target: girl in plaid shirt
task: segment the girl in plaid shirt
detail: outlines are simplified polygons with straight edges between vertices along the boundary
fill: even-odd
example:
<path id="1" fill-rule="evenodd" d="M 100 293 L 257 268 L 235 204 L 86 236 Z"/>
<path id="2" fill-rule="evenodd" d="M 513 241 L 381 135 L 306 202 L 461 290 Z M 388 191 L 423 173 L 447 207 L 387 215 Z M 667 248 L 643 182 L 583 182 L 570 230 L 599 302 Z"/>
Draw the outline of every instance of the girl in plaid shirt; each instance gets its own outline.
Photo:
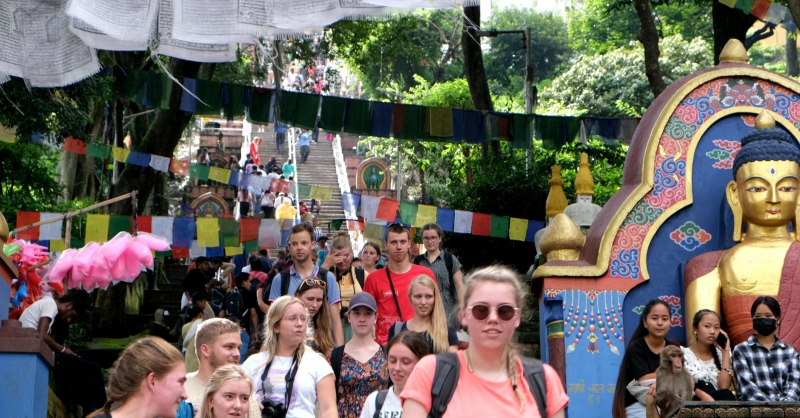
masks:
<path id="1" fill-rule="evenodd" d="M 763 296 L 756 299 L 751 308 L 751 314 L 753 318 L 753 327 L 758 333 L 750 336 L 748 340 L 735 347 L 733 354 L 733 365 L 738 383 L 741 401 L 768 401 L 797 402 L 800 396 L 800 356 L 795 348 L 783 342 L 774 334 L 781 319 L 780 305 L 774 297 Z"/>

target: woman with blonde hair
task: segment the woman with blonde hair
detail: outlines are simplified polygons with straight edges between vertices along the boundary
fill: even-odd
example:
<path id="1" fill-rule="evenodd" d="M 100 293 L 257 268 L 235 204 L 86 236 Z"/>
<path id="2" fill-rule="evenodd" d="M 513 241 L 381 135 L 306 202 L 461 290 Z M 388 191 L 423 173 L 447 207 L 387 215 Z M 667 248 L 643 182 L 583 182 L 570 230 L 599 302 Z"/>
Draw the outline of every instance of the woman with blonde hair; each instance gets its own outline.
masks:
<path id="1" fill-rule="evenodd" d="M 277 411 L 286 411 L 286 418 L 315 418 L 315 405 L 319 400 L 319 418 L 337 418 L 333 371 L 325 358 L 311 350 L 305 350 L 306 327 L 310 318 L 304 303 L 298 298 L 286 295 L 279 297 L 271 303 L 264 322 L 263 344 L 260 352 L 249 357 L 242 366 L 248 372 L 255 382 L 255 391 L 259 403 Z"/>
<path id="2" fill-rule="evenodd" d="M 198 418 L 224 418 L 232 416 L 238 416 L 244 418 L 261 418 L 259 417 L 249 417 L 250 407 L 250 398 L 253 393 L 253 381 L 249 374 L 240 366 L 228 364 L 217 369 L 210 379 L 203 395 L 203 403 L 200 407 Z"/>
<path id="3" fill-rule="evenodd" d="M 432 415 L 447 418 L 474 416 L 476 411 L 491 411 L 491 416 L 549 417 L 562 418 L 569 401 L 556 371 L 548 365 L 519 356 L 512 344 L 513 335 L 521 320 L 520 309 L 524 307 L 527 294 L 519 280 L 518 274 L 505 266 L 488 266 L 472 272 L 466 278 L 460 313 L 461 322 L 467 329 L 471 339 L 469 347 L 464 351 L 429 356 L 422 359 L 411 374 L 400 397 L 403 401 L 403 418 L 427 418 L 435 399 L 439 407 Z M 438 389 L 432 394 L 436 366 L 439 361 L 447 362 L 460 371 L 451 394 Z M 531 388 L 525 376 L 526 372 L 543 368 L 546 392 L 546 411 L 540 411 L 535 394 L 540 394 L 540 387 Z"/>
<path id="4" fill-rule="evenodd" d="M 169 418 L 176 417 L 179 406 L 188 397 L 183 385 L 186 380 L 186 373 L 182 354 L 175 347 L 158 337 L 146 337 L 136 341 L 124 350 L 114 365 L 114 370 L 109 377 L 107 401 L 103 407 L 91 414 L 88 418 Z M 111 412 L 113 406 L 119 407 Z"/>
<path id="5" fill-rule="evenodd" d="M 356 294 L 362 292 L 366 275 L 362 268 L 353 266 L 352 263 L 354 256 L 351 240 L 349 234 L 345 232 L 340 232 L 333 239 L 330 245 L 331 249 L 322 264 L 321 268 L 331 271 L 335 276 L 341 298 L 342 308 L 342 320 L 345 342 L 349 341 L 353 336 L 352 326 L 347 320 L 346 312 L 349 307 L 350 300 Z"/>
<path id="6" fill-rule="evenodd" d="M 328 301 L 326 289 L 328 283 L 315 277 L 310 277 L 303 280 L 298 287 L 295 296 L 301 300 L 305 306 L 311 318 L 308 323 L 306 335 L 306 345 L 315 351 L 326 357 L 328 356 L 335 345 L 332 332 L 331 316 L 328 308 Z"/>
<path id="7" fill-rule="evenodd" d="M 409 286 L 408 297 L 414 310 L 414 317 L 406 322 L 396 322 L 389 330 L 389 340 L 404 330 L 408 330 L 420 333 L 428 343 L 430 352 L 436 354 L 457 351 L 459 342 L 456 329 L 447 323 L 440 291 L 435 282 L 428 275 L 420 275 L 415 277 Z"/>

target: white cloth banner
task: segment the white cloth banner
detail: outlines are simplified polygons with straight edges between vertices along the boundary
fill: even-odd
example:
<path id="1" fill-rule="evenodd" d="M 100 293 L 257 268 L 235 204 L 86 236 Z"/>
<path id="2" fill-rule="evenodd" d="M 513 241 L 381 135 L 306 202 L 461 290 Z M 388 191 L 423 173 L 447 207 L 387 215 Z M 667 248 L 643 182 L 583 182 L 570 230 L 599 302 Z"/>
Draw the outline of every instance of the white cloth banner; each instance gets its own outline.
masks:
<path id="1" fill-rule="evenodd" d="M 361 217 L 368 219 L 373 219 L 377 218 L 377 213 L 380 201 L 379 197 L 363 195 L 361 197 Z"/>
<path id="2" fill-rule="evenodd" d="M 156 155 L 151 155 L 149 166 L 158 171 L 168 172 L 170 165 L 170 158 L 165 157 Z"/>
<path id="3" fill-rule="evenodd" d="M 454 232 L 459 233 L 471 234 L 473 217 L 473 213 L 468 211 L 455 210 L 454 223 Z"/>
<path id="4" fill-rule="evenodd" d="M 193 240 L 191 244 L 190 251 L 190 257 L 193 258 L 197 257 L 206 256 L 206 248 L 201 248 L 200 249 L 198 240 Z"/>
<path id="5" fill-rule="evenodd" d="M 66 11 L 66 15 L 80 20 L 84 24 L 115 39 L 142 43 L 146 46 L 152 30 L 152 26 L 158 11 L 159 0 L 71 0 Z"/>
<path id="6" fill-rule="evenodd" d="M 259 226 L 258 243 L 260 247 L 269 248 L 279 248 L 281 240 L 281 230 L 280 221 L 273 219 L 262 219 Z"/>
<path id="7" fill-rule="evenodd" d="M 63 238 L 62 231 L 63 219 L 49 224 L 41 225 L 39 228 L 39 240 L 59 240 Z M 62 217 L 64 216 L 62 214 L 50 213 L 40 213 L 40 221 L 44 221 L 55 218 Z"/>
<path id="8" fill-rule="evenodd" d="M 162 237 L 166 239 L 171 246 L 173 243 L 173 222 L 174 218 L 170 217 L 152 217 L 151 225 L 153 234 Z"/>

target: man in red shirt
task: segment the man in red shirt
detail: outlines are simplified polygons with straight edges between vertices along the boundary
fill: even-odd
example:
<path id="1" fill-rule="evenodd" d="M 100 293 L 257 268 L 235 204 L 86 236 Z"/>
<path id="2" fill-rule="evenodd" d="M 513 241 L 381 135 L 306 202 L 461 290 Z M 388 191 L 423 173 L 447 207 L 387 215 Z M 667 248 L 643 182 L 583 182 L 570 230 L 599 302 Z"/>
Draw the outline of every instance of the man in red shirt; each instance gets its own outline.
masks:
<path id="1" fill-rule="evenodd" d="M 408 296 L 409 285 L 418 275 L 427 275 L 436 282 L 436 278 L 431 269 L 417 265 L 411 263 L 409 253 L 411 243 L 409 230 L 401 224 L 391 224 L 387 227 L 384 247 L 388 262 L 386 268 L 377 270 L 369 274 L 364 285 L 363 291 L 372 295 L 377 302 L 378 306 L 376 330 L 376 342 L 386 345 L 389 327 L 397 321 L 407 321 L 415 315 Z"/>

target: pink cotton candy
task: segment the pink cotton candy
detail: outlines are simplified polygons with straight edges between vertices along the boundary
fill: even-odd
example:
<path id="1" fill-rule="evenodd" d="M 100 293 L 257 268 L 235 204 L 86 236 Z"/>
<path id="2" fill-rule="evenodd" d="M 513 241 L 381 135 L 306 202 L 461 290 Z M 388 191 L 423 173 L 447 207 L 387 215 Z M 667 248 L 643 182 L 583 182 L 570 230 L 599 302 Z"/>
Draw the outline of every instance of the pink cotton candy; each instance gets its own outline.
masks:
<path id="1" fill-rule="evenodd" d="M 107 242 L 102 246 L 101 250 L 107 261 L 110 269 L 114 265 L 124 252 L 128 250 L 132 240 L 130 235 L 126 232 L 120 232 L 113 238 Z"/>
<path id="2" fill-rule="evenodd" d="M 133 238 L 128 253 L 132 254 L 138 261 L 142 265 L 149 269 L 153 269 L 154 262 L 153 257 L 151 250 L 146 243 L 146 239 L 141 239 L 142 235 L 137 235 L 137 237 Z"/>
<path id="3" fill-rule="evenodd" d="M 77 251 L 73 249 L 66 249 L 55 262 L 49 273 L 49 279 L 53 282 L 62 282 L 65 276 L 72 268 L 74 261 L 74 257 L 77 253 Z"/>
<path id="4" fill-rule="evenodd" d="M 143 242 L 152 251 L 166 251 L 170 249 L 170 246 L 168 242 L 165 238 L 148 233 L 144 232 L 139 232 L 133 240 L 139 240 Z"/>

